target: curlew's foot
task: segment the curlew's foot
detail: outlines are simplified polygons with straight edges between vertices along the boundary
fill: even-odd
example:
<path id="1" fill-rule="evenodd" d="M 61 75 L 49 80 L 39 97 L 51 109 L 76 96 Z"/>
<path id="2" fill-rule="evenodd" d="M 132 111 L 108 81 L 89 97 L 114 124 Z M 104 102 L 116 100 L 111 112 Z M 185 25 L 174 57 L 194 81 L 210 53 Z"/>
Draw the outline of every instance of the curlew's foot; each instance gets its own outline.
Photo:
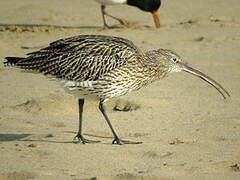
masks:
<path id="1" fill-rule="evenodd" d="M 143 142 L 137 142 L 126 140 L 122 140 L 118 138 L 115 138 L 112 142 L 112 144 L 116 144 L 120 145 L 127 144 L 140 144 Z"/>
<path id="2" fill-rule="evenodd" d="M 77 139 L 78 140 L 77 144 L 79 142 L 80 143 L 81 141 L 82 144 L 89 143 L 99 143 L 100 141 L 89 140 L 84 138 L 81 134 L 77 134 L 74 138 L 75 141 Z"/>

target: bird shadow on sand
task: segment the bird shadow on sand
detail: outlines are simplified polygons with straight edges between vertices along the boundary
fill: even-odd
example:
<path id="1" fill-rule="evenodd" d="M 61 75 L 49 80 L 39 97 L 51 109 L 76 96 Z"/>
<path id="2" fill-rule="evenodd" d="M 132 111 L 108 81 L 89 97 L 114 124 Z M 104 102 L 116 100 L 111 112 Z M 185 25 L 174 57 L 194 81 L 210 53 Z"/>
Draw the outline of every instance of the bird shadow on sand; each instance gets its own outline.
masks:
<path id="1" fill-rule="evenodd" d="M 43 24 L 0 24 L 0 27 L 3 27 L 7 29 L 5 30 L 12 30 L 10 29 L 14 30 L 14 27 L 22 28 L 23 30 L 27 28 L 45 28 L 47 29 L 42 29 L 48 31 L 49 29 L 47 28 L 62 29 L 97 29 L 99 30 L 104 29 L 100 26 L 63 26 L 59 25 Z"/>
<path id="2" fill-rule="evenodd" d="M 0 134 L 0 142 L 11 141 L 17 141 L 25 138 L 32 135 L 30 134 Z"/>
<path id="3" fill-rule="evenodd" d="M 37 138 L 38 135 L 30 134 L 0 134 L 0 142 L 18 141 L 25 142 L 40 142 L 57 143 L 74 143 L 74 141 L 60 141 L 52 140 Z M 30 137 L 34 136 L 35 138 L 33 139 Z"/>
<path id="4" fill-rule="evenodd" d="M 114 24 L 108 27 L 108 28 L 101 26 L 64 26 L 60 25 L 44 24 L 1 24 L 0 22 L 0 31 L 4 31 L 21 32 L 53 32 L 56 30 L 99 30 L 99 31 L 111 29 L 122 29 L 126 28 L 139 29 L 154 29 L 151 27 L 146 25 L 144 26 L 137 25 L 137 23 L 136 22 L 132 22 L 127 25 L 127 26 L 119 24 Z"/>
<path id="5" fill-rule="evenodd" d="M 0 142 L 16 141 L 20 141 L 33 142 L 33 141 L 36 142 L 45 142 L 62 143 L 71 143 L 74 141 L 53 141 L 41 139 L 40 136 L 38 139 L 37 136 L 39 135 L 29 134 L 0 134 Z M 35 137 L 33 140 L 32 137 Z M 47 136 L 46 137 L 47 139 Z"/>
<path id="6" fill-rule="evenodd" d="M 12 134 L 8 133 L 10 134 L 0 134 L 0 142 L 18 141 L 25 142 L 38 142 L 55 143 L 64 143 L 68 144 L 68 143 L 72 144 L 73 143 L 77 144 L 78 142 L 78 140 L 74 140 L 64 141 L 52 140 L 49 138 L 55 137 L 51 134 Z M 97 136 L 97 135 L 88 134 L 84 134 L 84 136 L 94 137 L 98 138 L 111 139 L 114 137 Z M 63 133 L 69 133 L 74 134 L 72 133 L 76 134 L 76 132 L 70 131 L 66 131 Z"/>

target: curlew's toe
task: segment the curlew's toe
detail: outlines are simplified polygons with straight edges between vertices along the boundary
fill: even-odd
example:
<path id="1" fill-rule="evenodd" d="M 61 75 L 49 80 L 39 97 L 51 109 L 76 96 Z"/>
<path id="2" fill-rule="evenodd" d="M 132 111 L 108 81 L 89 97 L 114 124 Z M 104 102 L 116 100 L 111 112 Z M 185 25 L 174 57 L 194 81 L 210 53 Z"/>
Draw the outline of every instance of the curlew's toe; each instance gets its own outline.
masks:
<path id="1" fill-rule="evenodd" d="M 75 141 L 76 139 L 79 140 L 75 142 L 78 143 L 83 143 L 81 144 L 90 143 L 98 143 L 102 141 L 87 140 L 89 139 L 84 138 L 81 134 L 77 134 L 74 138 Z"/>

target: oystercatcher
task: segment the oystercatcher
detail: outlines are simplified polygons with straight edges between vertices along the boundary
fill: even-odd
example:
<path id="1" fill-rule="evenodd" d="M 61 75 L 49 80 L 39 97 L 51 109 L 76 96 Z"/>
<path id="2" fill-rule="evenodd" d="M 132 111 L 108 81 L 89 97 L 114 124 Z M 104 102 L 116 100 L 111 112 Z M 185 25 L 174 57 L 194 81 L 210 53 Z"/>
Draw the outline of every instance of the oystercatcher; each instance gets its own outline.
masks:
<path id="1" fill-rule="evenodd" d="M 152 13 L 154 20 L 156 28 L 159 28 L 160 26 L 160 22 L 159 20 L 157 11 L 161 5 L 161 0 L 95 0 L 101 4 L 101 10 L 103 19 L 104 27 L 109 28 L 109 27 L 106 22 L 105 16 L 111 17 L 112 18 L 120 22 L 121 24 L 125 25 L 129 24 L 124 20 L 113 16 L 109 14 L 105 11 L 106 5 L 110 5 L 125 4 L 132 6 L 138 7 L 140 9 L 144 11 Z"/>

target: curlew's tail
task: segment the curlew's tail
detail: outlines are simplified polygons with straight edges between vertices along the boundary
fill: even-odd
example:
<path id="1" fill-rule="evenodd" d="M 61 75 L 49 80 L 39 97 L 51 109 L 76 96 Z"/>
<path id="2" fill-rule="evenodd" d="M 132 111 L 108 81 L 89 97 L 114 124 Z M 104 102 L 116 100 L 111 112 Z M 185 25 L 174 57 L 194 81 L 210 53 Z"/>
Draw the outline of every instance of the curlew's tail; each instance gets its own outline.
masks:
<path id="1" fill-rule="evenodd" d="M 26 58 L 20 57 L 5 57 L 6 60 L 8 60 L 4 62 L 4 66 L 14 66 L 15 65 L 20 61 Z"/>

